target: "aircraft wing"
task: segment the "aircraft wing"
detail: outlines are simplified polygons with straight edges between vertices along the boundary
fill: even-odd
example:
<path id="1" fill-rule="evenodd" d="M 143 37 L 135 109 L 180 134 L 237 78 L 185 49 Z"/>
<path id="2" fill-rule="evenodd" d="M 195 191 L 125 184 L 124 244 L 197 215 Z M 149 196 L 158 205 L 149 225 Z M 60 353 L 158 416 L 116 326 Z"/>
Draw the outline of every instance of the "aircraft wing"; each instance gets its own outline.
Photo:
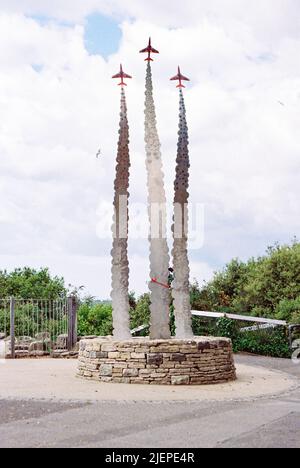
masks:
<path id="1" fill-rule="evenodd" d="M 130 79 L 133 77 L 125 73 L 123 73 L 123 78 L 127 78 Z"/>
<path id="2" fill-rule="evenodd" d="M 117 74 L 112 77 L 113 79 L 116 78 L 120 78 L 123 76 L 119 73 Z"/>
<path id="3" fill-rule="evenodd" d="M 141 50 L 140 53 L 147 53 L 149 50 L 148 46 L 147 48 Z"/>
<path id="4" fill-rule="evenodd" d="M 151 47 L 151 52 L 154 53 L 159 54 L 159 51 Z"/>
<path id="5" fill-rule="evenodd" d="M 188 81 L 190 81 L 190 79 L 182 75 L 181 76 L 181 80 Z"/>
<path id="6" fill-rule="evenodd" d="M 178 75 L 174 76 L 174 77 L 169 80 L 171 81 L 176 81 L 180 79 L 180 77 L 181 76 Z"/>

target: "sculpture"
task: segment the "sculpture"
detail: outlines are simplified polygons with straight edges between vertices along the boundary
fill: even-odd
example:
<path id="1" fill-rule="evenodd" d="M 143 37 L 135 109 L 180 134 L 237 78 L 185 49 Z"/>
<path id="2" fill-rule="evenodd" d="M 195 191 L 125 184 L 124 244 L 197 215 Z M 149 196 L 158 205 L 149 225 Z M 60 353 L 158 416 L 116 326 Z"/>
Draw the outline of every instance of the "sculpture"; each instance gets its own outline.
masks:
<path id="1" fill-rule="evenodd" d="M 113 247 L 111 252 L 112 260 L 112 293 L 111 293 L 113 312 L 113 316 L 114 338 L 123 340 L 131 338 L 129 318 L 129 298 L 128 294 L 129 284 L 128 240 L 128 205 L 129 195 L 128 191 L 129 185 L 129 170 L 130 166 L 129 143 L 129 127 L 128 123 L 126 99 L 123 79 L 130 76 L 124 74 L 121 66 L 122 77 L 119 73 L 112 78 L 121 78 L 121 106 L 119 136 L 117 157 L 116 176 L 114 186 L 115 193 L 114 198 L 114 213 L 112 230 L 113 234 Z"/>
<path id="2" fill-rule="evenodd" d="M 159 138 L 157 128 L 155 106 L 153 95 L 152 73 L 150 64 L 151 58 L 147 59 L 146 86 L 145 117 L 146 166 L 147 170 L 148 202 L 148 209 L 150 224 L 150 233 L 149 237 L 150 247 L 150 274 L 151 280 L 149 287 L 151 294 L 151 318 L 150 337 L 154 339 L 166 339 L 170 338 L 170 293 L 169 288 L 164 286 L 168 284 L 169 252 L 166 231 L 166 197 L 164 187 L 164 177 L 162 167 L 162 163 Z"/>
<path id="3" fill-rule="evenodd" d="M 171 278 L 169 278 L 169 255 L 166 232 L 166 197 L 164 187 L 164 179 L 153 92 L 151 64 L 151 55 L 160 53 L 152 47 L 150 38 L 148 47 L 140 52 L 147 53 L 147 60 L 145 114 L 145 132 L 149 219 L 150 223 L 150 260 L 151 322 L 150 337 L 131 338 L 129 322 L 128 278 L 129 272 L 127 246 L 128 242 L 128 231 L 129 141 L 129 135 L 124 86 L 124 78 L 132 78 L 121 70 L 114 78 L 121 78 L 121 114 L 115 186 L 114 206 L 115 210 L 113 229 L 114 237 L 112 253 L 112 287 L 114 337 L 100 337 L 93 340 L 82 340 L 80 344 L 78 375 L 95 381 L 129 384 L 168 385 L 201 385 L 222 383 L 235 380 L 236 376 L 231 341 L 225 338 L 194 337 L 192 332 L 189 287 L 189 265 L 187 248 L 188 234 L 188 206 L 189 166 L 188 131 L 182 81 L 189 80 L 182 75 L 178 67 L 178 75 L 171 80 L 179 80 L 180 115 L 175 184 L 173 236 L 173 254 L 175 275 L 172 292 L 174 301 L 176 328 L 176 340 L 171 339 L 170 326 Z"/>
<path id="4" fill-rule="evenodd" d="M 186 118 L 186 112 L 183 93 L 181 87 L 179 91 L 180 102 L 179 125 L 179 134 L 177 155 L 176 168 L 176 174 L 174 186 L 175 193 L 174 200 L 174 223 L 172 227 L 174 243 L 172 252 L 173 258 L 173 266 L 175 274 L 175 278 L 173 283 L 172 294 L 174 301 L 174 307 L 176 330 L 176 338 L 185 339 L 193 337 L 189 285 L 189 275 L 188 242 L 188 201 L 189 195 L 188 191 L 189 183 L 189 169 L 190 165 L 189 161 L 188 136 L 188 130 Z"/>
<path id="5" fill-rule="evenodd" d="M 151 294 L 151 316 L 150 339 L 167 339 L 171 338 L 170 325 L 170 289 L 168 284 L 169 254 L 167 239 L 166 224 L 167 217 L 166 208 L 166 199 L 159 138 L 158 134 L 153 89 L 151 63 L 151 55 L 160 53 L 152 47 L 150 38 L 148 47 L 140 52 L 147 53 L 145 116 L 145 132 L 148 199 L 148 212 L 150 224 L 149 242 L 150 246 L 150 279 L 149 287 Z M 121 111 L 115 186 L 113 231 L 112 268 L 112 294 L 114 337 L 118 339 L 126 339 L 131 338 L 129 323 L 129 301 L 128 297 L 129 277 L 128 248 L 128 198 L 130 157 L 129 156 L 129 132 L 124 79 L 132 77 L 124 72 L 121 64 L 120 72 L 112 78 L 121 78 Z M 174 301 L 176 332 L 176 337 L 182 339 L 190 338 L 194 335 L 192 331 L 190 297 L 189 292 L 189 264 L 187 247 L 188 237 L 188 204 L 189 168 L 188 131 L 182 81 L 190 81 L 181 72 L 178 66 L 178 74 L 170 80 L 179 80 L 180 111 L 179 116 L 179 135 L 177 152 L 174 205 L 173 244 L 172 252 L 175 277 L 172 292 Z"/>

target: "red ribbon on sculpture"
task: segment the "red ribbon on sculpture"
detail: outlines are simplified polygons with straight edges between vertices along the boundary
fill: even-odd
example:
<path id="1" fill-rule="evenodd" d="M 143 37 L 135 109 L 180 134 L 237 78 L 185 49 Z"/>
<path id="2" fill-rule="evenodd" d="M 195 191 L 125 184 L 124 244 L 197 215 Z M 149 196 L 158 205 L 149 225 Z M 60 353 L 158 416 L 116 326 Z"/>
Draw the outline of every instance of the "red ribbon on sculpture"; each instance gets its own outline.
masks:
<path id="1" fill-rule="evenodd" d="M 165 284 L 158 281 L 157 278 L 153 278 L 152 277 L 151 282 L 161 286 L 167 289 L 170 289 L 170 286 Z"/>

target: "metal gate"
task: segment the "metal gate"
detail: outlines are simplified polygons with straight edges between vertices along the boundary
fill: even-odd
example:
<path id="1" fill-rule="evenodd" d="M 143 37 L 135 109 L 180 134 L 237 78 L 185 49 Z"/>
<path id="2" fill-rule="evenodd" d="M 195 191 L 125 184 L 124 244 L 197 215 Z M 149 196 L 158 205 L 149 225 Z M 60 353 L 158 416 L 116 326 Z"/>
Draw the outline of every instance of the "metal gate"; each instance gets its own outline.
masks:
<path id="1" fill-rule="evenodd" d="M 56 300 L 17 299 L 15 298 L 5 299 L 0 299 L 0 332 L 1 354 L 5 353 L 5 357 L 11 358 L 48 356 L 54 353 L 72 350 L 77 341 L 77 303 L 75 297 Z"/>

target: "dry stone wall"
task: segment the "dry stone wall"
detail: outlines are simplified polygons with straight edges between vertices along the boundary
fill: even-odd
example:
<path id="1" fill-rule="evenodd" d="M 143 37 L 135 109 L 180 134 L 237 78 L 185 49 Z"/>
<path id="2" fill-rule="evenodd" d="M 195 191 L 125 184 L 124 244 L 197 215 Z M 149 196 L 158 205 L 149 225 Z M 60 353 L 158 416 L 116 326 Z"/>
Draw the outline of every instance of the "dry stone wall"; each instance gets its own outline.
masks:
<path id="1" fill-rule="evenodd" d="M 99 338 L 92 340 L 84 340 L 80 341 L 78 376 L 103 382 L 134 384 L 169 385 L 202 385 L 222 383 L 236 380 L 236 373 L 233 356 L 231 340 L 223 338 L 208 338 L 196 337 L 190 340 L 180 340 L 176 339 L 164 340 L 152 340 L 145 338 L 138 338 L 127 341 L 117 341 L 107 338 Z"/>

